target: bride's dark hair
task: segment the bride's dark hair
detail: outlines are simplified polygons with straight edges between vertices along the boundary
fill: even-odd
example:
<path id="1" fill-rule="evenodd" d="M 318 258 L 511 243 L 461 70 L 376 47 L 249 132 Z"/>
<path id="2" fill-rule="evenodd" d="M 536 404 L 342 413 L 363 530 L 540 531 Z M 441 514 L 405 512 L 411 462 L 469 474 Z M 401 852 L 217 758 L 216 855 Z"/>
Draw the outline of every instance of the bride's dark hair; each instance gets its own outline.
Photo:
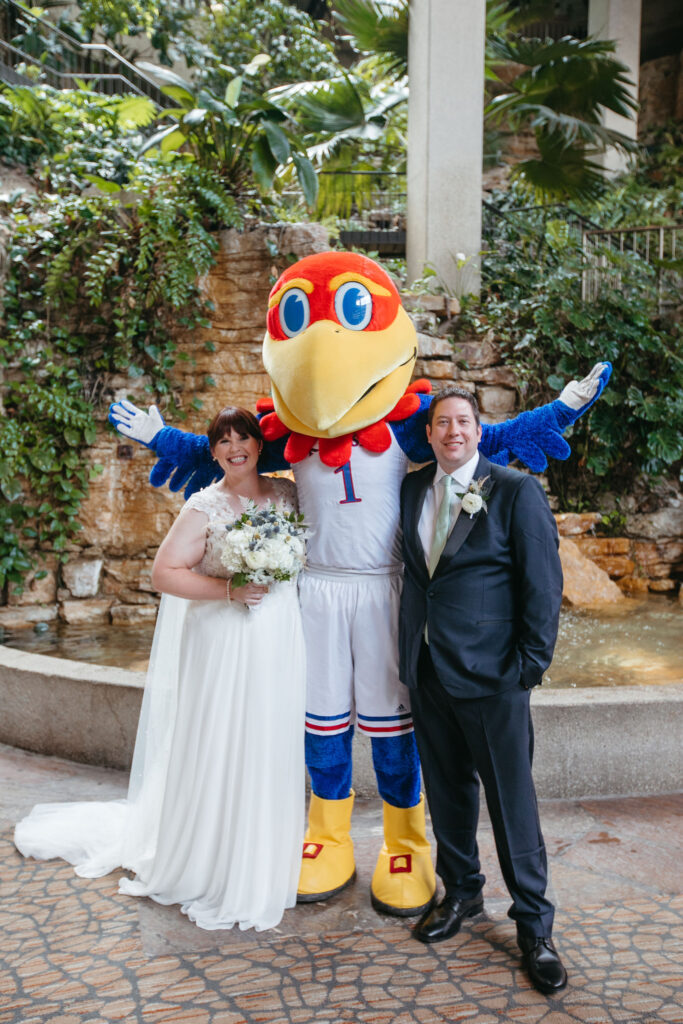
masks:
<path id="1" fill-rule="evenodd" d="M 263 438 L 258 421 L 252 412 L 242 407 L 226 407 L 215 416 L 208 428 L 207 434 L 211 450 L 224 437 L 234 429 L 237 433 L 250 436 L 262 443 Z"/>

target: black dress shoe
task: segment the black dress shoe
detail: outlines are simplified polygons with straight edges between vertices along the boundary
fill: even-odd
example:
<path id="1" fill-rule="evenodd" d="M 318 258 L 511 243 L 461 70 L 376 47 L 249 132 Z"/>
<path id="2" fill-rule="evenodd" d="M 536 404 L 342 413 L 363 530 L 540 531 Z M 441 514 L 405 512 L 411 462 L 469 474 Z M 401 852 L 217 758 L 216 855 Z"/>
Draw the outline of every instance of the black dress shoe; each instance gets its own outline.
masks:
<path id="1" fill-rule="evenodd" d="M 518 935 L 518 943 L 523 955 L 523 962 L 533 986 L 543 994 L 550 994 L 561 991 L 567 985 L 567 973 L 550 937 L 527 937 Z"/>
<path id="2" fill-rule="evenodd" d="M 484 907 L 483 898 L 480 894 L 471 899 L 462 899 L 447 896 L 435 907 L 424 915 L 412 930 L 413 937 L 424 943 L 435 943 L 448 939 L 459 931 L 463 920 L 482 914 Z"/>

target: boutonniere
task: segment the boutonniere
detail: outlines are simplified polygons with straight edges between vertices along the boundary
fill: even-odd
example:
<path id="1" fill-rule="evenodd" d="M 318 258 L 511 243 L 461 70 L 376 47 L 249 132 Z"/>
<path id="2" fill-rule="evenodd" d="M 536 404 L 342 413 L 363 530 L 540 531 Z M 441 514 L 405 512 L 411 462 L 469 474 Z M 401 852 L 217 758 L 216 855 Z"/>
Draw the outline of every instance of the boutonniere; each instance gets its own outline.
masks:
<path id="1" fill-rule="evenodd" d="M 485 484 L 490 478 L 487 476 L 472 481 L 469 486 L 466 492 L 456 492 L 457 497 L 461 498 L 462 506 L 462 510 L 470 516 L 470 519 L 482 510 L 487 514 L 487 501 L 488 495 L 484 490 Z"/>

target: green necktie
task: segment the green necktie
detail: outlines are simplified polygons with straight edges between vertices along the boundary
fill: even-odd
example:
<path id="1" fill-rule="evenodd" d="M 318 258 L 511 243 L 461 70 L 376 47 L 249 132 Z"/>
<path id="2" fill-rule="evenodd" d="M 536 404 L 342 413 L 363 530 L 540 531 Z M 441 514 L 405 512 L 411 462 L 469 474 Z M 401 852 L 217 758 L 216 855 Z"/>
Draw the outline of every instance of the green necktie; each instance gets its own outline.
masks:
<path id="1" fill-rule="evenodd" d="M 444 475 L 442 481 L 444 493 L 438 510 L 430 553 L 429 562 L 429 576 L 433 575 L 445 546 L 449 535 L 451 502 L 451 488 L 454 481 L 450 475 Z"/>

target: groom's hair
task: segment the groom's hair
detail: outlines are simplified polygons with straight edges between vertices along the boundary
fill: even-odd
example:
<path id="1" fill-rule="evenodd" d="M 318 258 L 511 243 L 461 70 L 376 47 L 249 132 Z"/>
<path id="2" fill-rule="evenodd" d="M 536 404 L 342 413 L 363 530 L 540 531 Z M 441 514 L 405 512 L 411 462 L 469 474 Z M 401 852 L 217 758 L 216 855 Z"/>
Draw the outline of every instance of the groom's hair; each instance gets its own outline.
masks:
<path id="1" fill-rule="evenodd" d="M 477 426 L 480 426 L 480 412 L 477 400 L 473 394 L 464 388 L 454 385 L 449 385 L 440 389 L 433 395 L 431 403 L 428 409 L 428 423 L 431 428 L 437 404 L 441 401 L 451 398 L 460 398 L 465 400 L 471 405 Z"/>
<path id="2" fill-rule="evenodd" d="M 257 418 L 247 409 L 240 407 L 226 407 L 217 414 L 209 425 L 207 432 L 210 447 L 213 449 L 217 443 L 234 429 L 237 433 L 253 437 L 258 441 L 262 443 L 263 437 Z"/>

